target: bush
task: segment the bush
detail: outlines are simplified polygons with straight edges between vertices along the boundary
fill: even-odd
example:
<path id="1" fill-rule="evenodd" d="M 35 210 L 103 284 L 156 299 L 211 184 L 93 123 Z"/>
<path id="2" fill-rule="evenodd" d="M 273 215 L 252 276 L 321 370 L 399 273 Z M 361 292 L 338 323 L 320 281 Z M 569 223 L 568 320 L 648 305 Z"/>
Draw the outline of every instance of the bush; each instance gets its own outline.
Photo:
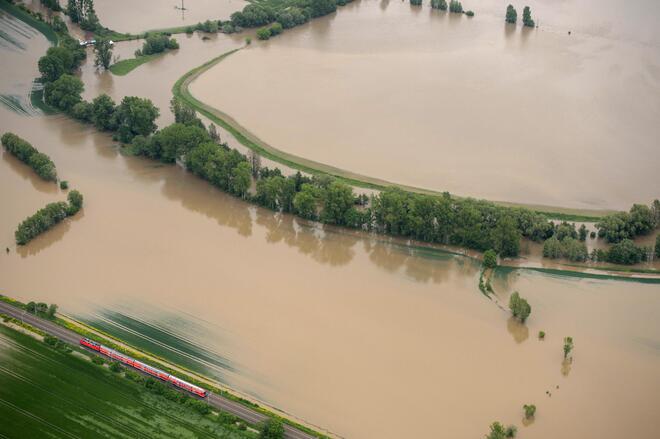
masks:
<path id="1" fill-rule="evenodd" d="M 260 431 L 259 438 L 264 439 L 280 439 L 284 438 L 284 427 L 282 421 L 278 419 L 274 418 L 268 418 L 260 427 Z"/>
<path id="2" fill-rule="evenodd" d="M 282 33 L 283 29 L 282 25 L 280 23 L 276 22 L 270 26 L 270 32 L 271 36 L 275 36 L 281 33 Z"/>
<path id="3" fill-rule="evenodd" d="M 67 190 L 69 186 L 68 183 L 69 182 L 65 180 L 61 180 L 59 185 L 61 190 Z"/>
<path id="4" fill-rule="evenodd" d="M 91 361 L 95 364 L 100 365 L 106 364 L 103 358 L 97 355 L 92 355 Z"/>
<path id="5" fill-rule="evenodd" d="M 655 254 L 656 258 L 660 258 L 660 235 L 659 233 L 656 237 L 655 244 Z"/>
<path id="6" fill-rule="evenodd" d="M 112 372 L 117 373 L 121 372 L 123 368 L 122 367 L 119 362 L 115 361 L 111 361 L 110 364 L 109 368 Z"/>
<path id="7" fill-rule="evenodd" d="M 31 144 L 13 133 L 5 133 L 0 140 L 4 148 L 10 153 L 24 163 L 28 165 L 43 179 L 47 181 L 57 181 L 57 174 L 55 165 L 49 157 L 35 149 Z"/>
<path id="8" fill-rule="evenodd" d="M 473 17 L 475 15 L 473 11 L 471 10 L 469 10 L 465 12 L 466 16 L 471 17 Z M 509 428 L 513 427 L 514 428 L 516 427 L 511 426 L 509 427 L 507 428 Z"/>
<path id="9" fill-rule="evenodd" d="M 83 197 L 80 192 L 76 190 L 71 190 L 73 191 L 69 192 L 67 198 L 69 202 L 68 215 L 71 216 L 78 212 L 82 208 L 83 202 Z"/>
<path id="10" fill-rule="evenodd" d="M 158 33 L 154 34 L 150 34 L 147 36 L 139 55 L 137 53 L 136 56 L 145 55 L 149 55 L 154 54 L 161 53 L 169 49 L 178 49 L 179 45 L 175 39 L 171 38 L 165 34 Z M 216 32 L 217 30 L 217 22 L 216 24 Z"/>
<path id="11" fill-rule="evenodd" d="M 484 253 L 483 263 L 486 268 L 495 268 L 497 265 L 497 256 L 494 250 L 490 249 Z"/>
<path id="12" fill-rule="evenodd" d="M 410 0 L 410 4 L 414 6 L 421 6 L 422 4 L 422 0 Z"/>
<path id="13" fill-rule="evenodd" d="M 534 417 L 535 415 L 536 410 L 536 406 L 533 404 L 529 404 L 528 406 L 526 403 L 523 407 L 526 419 L 530 419 Z"/>
<path id="14" fill-rule="evenodd" d="M 257 30 L 256 34 L 258 39 L 261 40 L 268 40 L 271 36 L 271 30 L 268 28 L 262 28 L 258 30 Z"/>
<path id="15" fill-rule="evenodd" d="M 538 336 L 538 338 L 542 340 L 544 339 L 546 334 L 545 333 L 544 331 L 539 331 Z"/>

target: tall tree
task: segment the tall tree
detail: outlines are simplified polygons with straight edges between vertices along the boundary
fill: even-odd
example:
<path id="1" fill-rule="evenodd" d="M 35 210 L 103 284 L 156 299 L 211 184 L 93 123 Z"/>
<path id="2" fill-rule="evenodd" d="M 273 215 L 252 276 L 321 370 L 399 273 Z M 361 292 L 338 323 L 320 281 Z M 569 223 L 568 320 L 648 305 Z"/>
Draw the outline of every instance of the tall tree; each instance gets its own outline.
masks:
<path id="1" fill-rule="evenodd" d="M 509 4 L 507 7 L 506 11 L 505 20 L 507 23 L 511 23 L 515 24 L 517 20 L 517 13 L 513 5 Z"/>
<path id="2" fill-rule="evenodd" d="M 108 69 L 111 63 L 112 55 L 112 47 L 109 41 L 105 39 L 99 39 L 96 43 L 94 48 L 95 54 L 95 59 L 94 63 L 97 68 Z"/>

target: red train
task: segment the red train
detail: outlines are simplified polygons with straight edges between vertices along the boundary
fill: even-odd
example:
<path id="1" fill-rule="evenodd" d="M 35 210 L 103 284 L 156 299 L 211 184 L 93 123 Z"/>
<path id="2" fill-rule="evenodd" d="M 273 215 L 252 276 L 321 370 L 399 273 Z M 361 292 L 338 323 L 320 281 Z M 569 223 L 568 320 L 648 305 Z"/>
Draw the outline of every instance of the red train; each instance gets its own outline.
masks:
<path id="1" fill-rule="evenodd" d="M 80 344 L 88 348 L 101 353 L 124 364 L 146 373 L 161 380 L 171 383 L 177 387 L 184 389 L 200 397 L 204 398 L 208 396 L 208 392 L 204 389 L 189 383 L 163 371 L 150 366 L 107 347 L 86 338 L 80 339 Z"/>

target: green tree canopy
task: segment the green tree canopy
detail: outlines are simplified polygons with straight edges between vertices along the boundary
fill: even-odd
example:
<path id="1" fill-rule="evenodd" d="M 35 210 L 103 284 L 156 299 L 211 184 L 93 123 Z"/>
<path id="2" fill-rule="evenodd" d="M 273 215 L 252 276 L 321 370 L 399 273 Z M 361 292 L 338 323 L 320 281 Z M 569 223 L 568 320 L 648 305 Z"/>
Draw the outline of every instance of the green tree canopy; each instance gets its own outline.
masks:
<path id="1" fill-rule="evenodd" d="M 155 131 L 157 127 L 155 121 L 159 115 L 159 111 L 149 99 L 141 98 L 133 96 L 128 96 L 123 98 L 122 102 L 117 108 L 114 114 L 114 119 L 113 123 L 117 126 L 119 140 L 125 143 L 129 143 L 136 135 L 140 135 L 147 136 Z"/>
<path id="2" fill-rule="evenodd" d="M 58 79 L 53 82 L 46 84 L 44 92 L 45 101 L 50 105 L 64 111 L 68 112 L 72 110 L 73 106 L 82 100 L 81 95 L 84 89 L 82 81 L 76 77 L 68 74 L 63 74 Z"/>

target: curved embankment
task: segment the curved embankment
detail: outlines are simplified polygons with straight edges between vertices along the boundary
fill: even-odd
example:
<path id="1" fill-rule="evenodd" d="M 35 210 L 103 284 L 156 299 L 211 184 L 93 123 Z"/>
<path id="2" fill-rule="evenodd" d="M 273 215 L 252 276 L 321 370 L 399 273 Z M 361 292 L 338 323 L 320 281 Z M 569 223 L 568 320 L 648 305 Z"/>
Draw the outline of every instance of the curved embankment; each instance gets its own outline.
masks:
<path id="1" fill-rule="evenodd" d="M 209 119 L 229 132 L 244 146 L 269 159 L 294 169 L 314 175 L 329 175 L 352 186 L 376 190 L 383 190 L 389 187 L 396 187 L 409 192 L 430 195 L 442 195 L 443 192 L 395 183 L 382 179 L 363 175 L 291 154 L 277 148 L 260 139 L 227 114 L 197 99 L 190 93 L 189 86 L 195 79 L 230 55 L 243 48 L 238 48 L 230 51 L 208 61 L 184 74 L 173 86 L 173 94 Z M 498 205 L 510 207 L 523 207 L 545 215 L 554 219 L 577 221 L 596 221 L 601 217 L 613 212 L 606 210 L 596 210 L 565 208 L 554 206 L 512 203 L 500 201 L 493 201 Z"/>

